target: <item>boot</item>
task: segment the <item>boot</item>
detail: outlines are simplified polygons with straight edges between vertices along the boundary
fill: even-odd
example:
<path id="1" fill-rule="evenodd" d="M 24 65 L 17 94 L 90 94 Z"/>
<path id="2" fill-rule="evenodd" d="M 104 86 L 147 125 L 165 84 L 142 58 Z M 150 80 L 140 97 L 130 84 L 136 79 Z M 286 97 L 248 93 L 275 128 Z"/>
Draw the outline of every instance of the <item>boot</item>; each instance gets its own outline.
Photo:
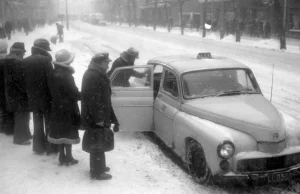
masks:
<path id="1" fill-rule="evenodd" d="M 59 151 L 59 163 L 61 166 L 65 164 L 66 157 L 65 153 L 64 149 L 65 151 L 64 147 L 65 148 L 64 144 L 60 144 L 58 145 Z"/>
<path id="2" fill-rule="evenodd" d="M 78 160 L 74 159 L 72 155 L 72 145 L 70 144 L 65 144 L 66 154 L 65 164 L 68 166 L 69 165 L 73 165 L 78 163 Z"/>
<path id="3" fill-rule="evenodd" d="M 112 177 L 112 175 L 104 173 L 101 174 L 94 177 L 96 178 L 94 179 L 99 180 L 110 180 Z"/>

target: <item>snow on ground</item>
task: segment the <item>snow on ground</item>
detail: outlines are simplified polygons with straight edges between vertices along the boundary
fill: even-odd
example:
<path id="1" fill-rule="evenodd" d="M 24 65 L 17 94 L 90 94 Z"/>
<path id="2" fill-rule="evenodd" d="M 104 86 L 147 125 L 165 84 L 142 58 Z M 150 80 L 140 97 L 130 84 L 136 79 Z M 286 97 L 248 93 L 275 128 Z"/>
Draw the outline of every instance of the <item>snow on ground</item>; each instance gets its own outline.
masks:
<path id="1" fill-rule="evenodd" d="M 107 153 L 107 164 L 111 169 L 111 173 L 114 179 L 107 181 L 102 181 L 90 180 L 89 175 L 89 155 L 81 150 L 81 144 L 73 146 L 73 156 L 79 160 L 79 164 L 74 166 L 66 167 L 58 165 L 58 157 L 55 155 L 46 156 L 46 155 L 41 156 L 33 154 L 31 146 L 22 146 L 14 145 L 11 136 L 0 135 L 0 194 L 7 194 L 58 193 L 125 193 L 154 193 L 180 193 L 184 194 L 193 193 L 219 193 L 224 192 L 218 189 L 198 185 L 183 171 L 166 157 L 159 148 L 143 135 L 118 132 L 115 137 L 115 149 L 111 152 Z M 84 39 L 92 37 L 88 34 L 76 31 L 66 32 L 65 44 L 59 43 L 56 45 L 51 45 L 52 51 L 51 53 L 53 57 L 56 51 L 62 48 L 66 48 L 77 54 L 73 65 L 77 71 L 74 76 L 77 85 L 80 89 L 81 78 L 88 65 L 90 60 L 94 53 L 87 45 L 78 43 L 77 39 Z M 15 33 L 12 41 L 8 41 L 11 47 L 13 41 L 25 41 L 27 53 L 26 56 L 30 55 L 30 49 L 35 38 L 44 38 L 49 39 L 51 35 L 55 35 L 55 26 L 50 27 L 48 26 L 44 29 L 37 29 L 26 38 L 22 33 Z M 99 50 L 106 50 L 99 44 Z M 84 132 L 80 131 L 80 137 L 82 138 Z M 115 53 L 113 58 L 117 57 L 117 53 Z M 31 132 L 33 125 L 31 119 Z"/>
<path id="2" fill-rule="evenodd" d="M 198 185 L 181 169 L 165 156 L 158 146 L 143 135 L 120 132 L 116 134 L 116 148 L 111 152 L 107 153 L 107 165 L 111 167 L 112 181 L 93 181 L 89 179 L 89 155 L 81 150 L 81 144 L 74 146 L 74 157 L 79 160 L 79 165 L 64 167 L 58 165 L 57 156 L 38 156 L 33 154 L 30 146 L 19 146 L 12 144 L 12 137 L 0 134 L 0 194 L 31 193 L 129 193 L 218 193 L 266 193 L 274 191 L 286 192 L 285 186 L 265 189 L 235 190 L 222 189 L 217 187 L 207 187 Z M 290 120 L 299 119 L 299 92 L 300 80 L 299 76 L 300 70 L 298 66 L 299 56 L 292 53 L 266 49 L 259 49 L 243 45 L 233 44 L 223 41 L 217 41 L 209 39 L 200 39 L 190 36 L 181 36 L 174 34 L 155 32 L 145 29 L 132 28 L 115 26 L 100 27 L 80 22 L 72 22 L 70 31 L 65 31 L 66 35 L 65 42 L 51 45 L 53 58 L 55 51 L 65 47 L 76 54 L 73 65 L 77 71 L 74 75 L 76 83 L 80 90 L 82 76 L 87 67 L 92 56 L 97 52 L 108 51 L 112 59 L 116 59 L 122 51 L 131 46 L 137 47 L 140 52 L 140 58 L 136 63 L 145 64 L 151 57 L 176 54 L 196 54 L 202 51 L 213 51 L 213 54 L 221 54 L 243 62 L 252 68 L 267 98 L 271 97 L 270 92 L 272 64 L 275 64 L 273 103 L 284 112 L 288 113 L 285 117 Z M 41 29 L 37 29 L 27 37 L 18 32 L 13 38 L 14 41 L 25 41 L 28 57 L 34 39 L 41 37 L 48 39 L 57 32 L 54 25 Z M 79 134 L 82 138 L 83 131 Z M 293 185 L 298 185 L 297 181 Z M 294 186 L 291 190 L 295 191 Z"/>

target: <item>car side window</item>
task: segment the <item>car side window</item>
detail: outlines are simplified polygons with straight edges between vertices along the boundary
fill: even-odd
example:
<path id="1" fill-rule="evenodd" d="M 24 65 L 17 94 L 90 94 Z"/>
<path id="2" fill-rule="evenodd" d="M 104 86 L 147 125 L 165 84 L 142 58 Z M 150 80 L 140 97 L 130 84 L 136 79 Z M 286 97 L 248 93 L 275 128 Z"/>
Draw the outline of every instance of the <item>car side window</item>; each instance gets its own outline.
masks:
<path id="1" fill-rule="evenodd" d="M 146 88 L 144 87 L 150 88 L 152 80 L 151 79 L 151 68 L 147 67 L 133 67 L 135 68 L 130 68 L 118 70 L 116 74 L 111 81 L 111 87 L 114 88 L 126 87 L 129 88 Z"/>
<path id="2" fill-rule="evenodd" d="M 178 96 L 178 89 L 177 80 L 175 74 L 167 70 L 166 72 L 165 70 L 165 74 L 163 82 L 163 90 L 168 93 L 177 98 Z"/>

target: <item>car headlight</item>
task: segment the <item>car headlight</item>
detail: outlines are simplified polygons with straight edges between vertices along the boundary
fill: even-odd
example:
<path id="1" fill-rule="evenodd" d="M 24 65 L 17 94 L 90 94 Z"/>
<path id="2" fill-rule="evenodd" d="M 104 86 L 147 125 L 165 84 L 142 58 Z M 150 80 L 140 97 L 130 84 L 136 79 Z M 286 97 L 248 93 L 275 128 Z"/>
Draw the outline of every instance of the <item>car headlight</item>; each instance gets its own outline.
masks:
<path id="1" fill-rule="evenodd" d="M 225 141 L 219 145 L 217 151 L 217 152 L 219 156 L 220 157 L 224 159 L 228 159 L 229 158 L 234 154 L 235 150 L 234 144 L 230 141 Z"/>

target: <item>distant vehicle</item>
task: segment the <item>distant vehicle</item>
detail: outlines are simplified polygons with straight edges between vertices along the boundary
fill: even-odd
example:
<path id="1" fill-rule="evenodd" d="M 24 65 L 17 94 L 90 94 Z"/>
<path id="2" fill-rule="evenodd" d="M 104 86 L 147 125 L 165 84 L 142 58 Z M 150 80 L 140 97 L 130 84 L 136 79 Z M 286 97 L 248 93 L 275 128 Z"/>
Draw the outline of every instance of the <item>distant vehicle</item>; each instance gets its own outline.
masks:
<path id="1" fill-rule="evenodd" d="M 212 57 L 210 53 L 201 53 L 197 56 L 172 56 L 160 57 L 149 60 L 147 65 L 117 68 L 111 76 L 112 100 L 113 107 L 120 124 L 120 129 L 126 131 L 152 131 L 181 158 L 188 168 L 194 180 L 202 185 L 213 181 L 224 183 L 228 180 L 234 180 L 261 183 L 274 183 L 288 181 L 300 173 L 300 131 L 298 126 L 292 128 L 286 123 L 281 113 L 264 97 L 251 69 L 239 62 L 223 57 Z M 118 83 L 120 79 L 119 75 L 124 75 L 124 79 L 129 77 L 130 86 L 123 86 Z M 132 77 L 134 70 L 145 74 L 143 78 Z"/>
<path id="2" fill-rule="evenodd" d="M 88 15 L 88 22 L 95 25 L 100 25 L 105 26 L 106 24 L 105 19 L 104 21 L 104 17 L 102 13 L 91 13 L 89 14 Z"/>

